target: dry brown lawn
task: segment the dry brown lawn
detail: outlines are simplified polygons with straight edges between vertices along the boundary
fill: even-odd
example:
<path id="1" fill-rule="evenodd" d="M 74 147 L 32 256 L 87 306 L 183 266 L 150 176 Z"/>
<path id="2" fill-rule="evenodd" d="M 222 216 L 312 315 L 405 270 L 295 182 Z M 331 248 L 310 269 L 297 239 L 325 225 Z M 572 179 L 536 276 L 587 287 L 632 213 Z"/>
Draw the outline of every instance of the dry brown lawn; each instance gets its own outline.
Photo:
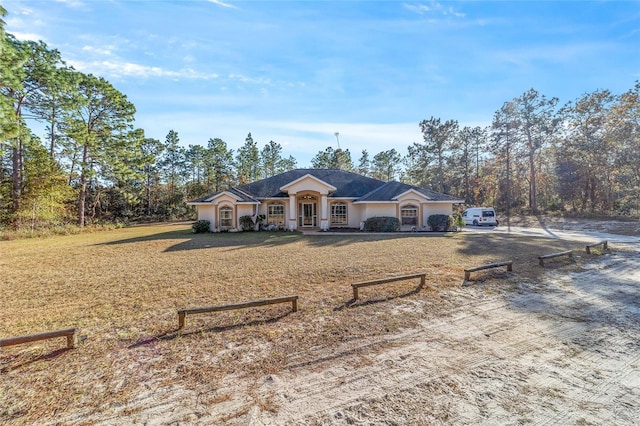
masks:
<path id="1" fill-rule="evenodd" d="M 91 234 L 0 242 L 0 338 L 76 326 L 86 338 L 78 349 L 66 350 L 63 338 L 0 349 L 0 423 L 30 424 L 59 419 L 72 414 L 87 416 L 108 411 L 155 387 L 172 385 L 200 391 L 204 402 L 226 398 L 215 391 L 220 381 L 232 374 L 258 377 L 285 369 L 292 356 L 351 339 L 394 332 L 411 326 L 420 319 L 420 312 L 402 308 L 418 298 L 427 309 L 447 309 L 447 297 L 441 297 L 443 288 L 462 285 L 463 268 L 506 259 L 514 260 L 513 274 L 497 269 L 471 275 L 478 283 L 498 281 L 515 289 L 519 281 L 534 280 L 541 272 L 536 256 L 557 251 L 582 248 L 567 242 L 491 234 L 474 235 L 463 233 L 441 236 L 422 234 L 367 235 L 363 234 L 306 236 L 294 233 L 192 234 L 188 224 L 167 224 L 127 228 Z M 298 294 L 299 312 L 291 313 L 290 304 L 218 313 L 187 316 L 187 326 L 181 334 L 177 329 L 177 309 L 225 304 Z M 423 272 L 427 274 L 427 287 L 420 289 L 416 280 L 360 289 L 361 300 L 352 304 L 351 282 Z M 580 259 L 570 267 L 579 268 Z"/>

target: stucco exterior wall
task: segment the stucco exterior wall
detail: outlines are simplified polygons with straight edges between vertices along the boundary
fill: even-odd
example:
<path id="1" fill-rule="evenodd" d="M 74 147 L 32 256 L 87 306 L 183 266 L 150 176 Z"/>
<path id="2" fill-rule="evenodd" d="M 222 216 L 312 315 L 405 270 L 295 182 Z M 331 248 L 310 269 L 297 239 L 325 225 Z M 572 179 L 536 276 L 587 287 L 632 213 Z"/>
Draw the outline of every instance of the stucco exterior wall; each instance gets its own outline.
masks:
<path id="1" fill-rule="evenodd" d="M 358 205 L 354 205 L 353 202 L 348 202 L 348 227 L 353 228 L 359 228 L 362 220 L 362 206 Z"/>
<path id="2" fill-rule="evenodd" d="M 207 220 L 211 222 L 209 228 L 211 232 L 215 231 L 216 217 L 216 205 L 197 205 L 198 220 Z"/>
<path id="3" fill-rule="evenodd" d="M 237 210 L 237 216 L 236 221 L 239 227 L 239 218 L 246 215 L 253 216 L 255 213 L 255 206 L 253 205 L 238 205 Z"/>
<path id="4" fill-rule="evenodd" d="M 366 220 L 367 218 L 384 216 L 397 217 L 397 204 L 387 203 L 385 204 L 366 204 L 362 205 L 364 208 L 363 216 L 361 220 Z"/>
<path id="5" fill-rule="evenodd" d="M 426 225 L 429 215 L 440 214 L 451 215 L 453 212 L 453 205 L 449 203 L 427 203 L 423 205 L 423 224 Z"/>

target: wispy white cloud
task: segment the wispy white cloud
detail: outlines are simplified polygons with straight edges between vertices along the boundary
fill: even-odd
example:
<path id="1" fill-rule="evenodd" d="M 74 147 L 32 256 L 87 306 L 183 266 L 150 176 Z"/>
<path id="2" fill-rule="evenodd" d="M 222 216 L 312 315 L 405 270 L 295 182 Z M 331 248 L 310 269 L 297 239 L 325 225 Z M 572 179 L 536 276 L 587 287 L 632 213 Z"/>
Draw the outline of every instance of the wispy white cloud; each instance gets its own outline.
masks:
<path id="1" fill-rule="evenodd" d="M 173 79 L 206 80 L 218 79 L 218 74 L 212 73 L 203 73 L 190 68 L 175 70 L 169 70 L 154 66 L 149 66 L 123 61 L 114 61 L 108 60 L 87 62 L 75 60 L 71 60 L 67 62 L 79 71 L 115 78 L 130 77 L 150 78 L 151 77 L 167 77 Z"/>
<path id="2" fill-rule="evenodd" d="M 38 15 L 34 9 L 22 6 L 10 10 L 8 15 L 5 19 L 6 26 L 5 29 L 19 40 L 31 40 L 36 41 L 41 40 L 46 42 L 45 38 L 39 31 L 45 27 L 45 23 Z"/>
<path id="3" fill-rule="evenodd" d="M 86 8 L 87 6 L 86 2 L 85 2 L 81 0 L 55 0 L 55 2 L 63 4 L 71 8 Z"/>
<path id="4" fill-rule="evenodd" d="M 458 11 L 451 6 L 445 6 L 441 3 L 432 0 L 429 4 L 412 4 L 406 3 L 402 5 L 408 10 L 421 15 L 429 14 L 430 15 L 438 15 L 442 16 L 459 18 L 463 18 L 467 15 Z"/>
<path id="5" fill-rule="evenodd" d="M 226 2 L 224 2 L 220 0 L 207 0 L 211 3 L 227 8 L 237 9 L 237 7 Z"/>
<path id="6" fill-rule="evenodd" d="M 16 39 L 23 41 L 29 41 L 27 40 L 34 41 L 44 41 L 46 42 L 45 38 L 41 35 L 36 33 L 29 33 L 17 32 L 13 31 L 15 32 L 10 32 L 12 35 L 16 37 Z"/>
<path id="7" fill-rule="evenodd" d="M 101 48 L 94 46 L 92 46 L 86 45 L 82 47 L 82 51 L 94 54 L 102 55 L 107 56 L 111 56 L 112 54 L 112 49 L 110 48 L 104 47 L 106 48 Z"/>
<path id="8" fill-rule="evenodd" d="M 228 76 L 229 80 L 233 80 L 242 82 L 247 83 L 267 85 L 271 84 L 271 80 L 269 78 L 261 77 L 250 77 L 243 74 L 229 74 Z"/>
<path id="9" fill-rule="evenodd" d="M 422 137 L 417 123 L 360 123 L 338 122 L 297 122 L 275 121 L 263 122 L 259 121 L 256 123 L 265 131 L 274 135 L 282 145 L 300 148 L 303 140 L 315 139 L 317 144 L 305 146 L 307 154 L 312 155 L 329 146 L 337 147 L 335 133 L 339 131 L 341 148 L 350 150 L 352 156 L 359 155 L 364 149 L 373 154 L 394 148 L 401 153 L 406 152 L 407 147 L 413 143 L 421 141 Z"/>
<path id="10" fill-rule="evenodd" d="M 606 42 L 582 42 L 580 43 L 573 43 L 549 45 L 540 45 L 534 46 L 524 49 L 496 51 L 493 55 L 497 60 L 523 67 L 529 66 L 536 62 L 563 63 L 574 63 L 582 58 L 588 58 L 598 54 L 598 52 L 608 52 L 616 47 Z"/>

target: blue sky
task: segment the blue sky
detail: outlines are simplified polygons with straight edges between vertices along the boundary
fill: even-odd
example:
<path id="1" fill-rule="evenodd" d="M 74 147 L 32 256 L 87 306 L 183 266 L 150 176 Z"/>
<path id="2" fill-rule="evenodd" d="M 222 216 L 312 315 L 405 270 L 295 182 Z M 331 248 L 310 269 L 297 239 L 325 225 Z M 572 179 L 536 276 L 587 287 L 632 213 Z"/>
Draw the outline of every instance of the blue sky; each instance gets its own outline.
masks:
<path id="1" fill-rule="evenodd" d="M 422 139 L 417 123 L 432 116 L 458 120 L 462 126 L 488 125 L 499 106 L 533 87 L 546 96 L 559 98 L 561 104 L 598 89 L 608 89 L 617 94 L 631 89 L 640 76 L 640 1 L 491 1 L 250 1 L 54 0 L 40 1 L 6 0 L 1 3 L 7 9 L 6 30 L 20 39 L 42 40 L 62 53 L 63 58 L 78 70 L 103 76 L 136 105 L 136 127 L 144 128 L 147 136 L 163 140 L 171 128 L 178 132 L 182 144 L 206 144 L 210 138 L 220 137 L 234 150 L 242 145 L 249 131 L 261 147 L 271 139 L 283 146 L 285 155 L 293 155 L 301 166 L 309 166 L 311 157 L 328 146 L 337 147 L 335 132 L 339 132 L 340 148 L 349 149 L 355 162 L 365 148 L 372 155 L 393 148 L 405 155 L 407 146 Z"/>

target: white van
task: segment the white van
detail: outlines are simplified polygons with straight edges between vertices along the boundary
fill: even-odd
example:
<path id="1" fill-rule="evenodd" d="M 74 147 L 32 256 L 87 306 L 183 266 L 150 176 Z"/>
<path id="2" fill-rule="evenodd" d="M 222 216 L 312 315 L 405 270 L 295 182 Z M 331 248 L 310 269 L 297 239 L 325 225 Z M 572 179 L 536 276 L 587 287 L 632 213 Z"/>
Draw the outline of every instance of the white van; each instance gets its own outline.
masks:
<path id="1" fill-rule="evenodd" d="M 476 208 L 470 208 L 463 211 L 462 217 L 466 225 L 482 226 L 483 225 L 494 226 L 498 226 L 498 221 L 496 217 L 496 214 L 494 209 L 490 207 L 480 207 Z"/>

